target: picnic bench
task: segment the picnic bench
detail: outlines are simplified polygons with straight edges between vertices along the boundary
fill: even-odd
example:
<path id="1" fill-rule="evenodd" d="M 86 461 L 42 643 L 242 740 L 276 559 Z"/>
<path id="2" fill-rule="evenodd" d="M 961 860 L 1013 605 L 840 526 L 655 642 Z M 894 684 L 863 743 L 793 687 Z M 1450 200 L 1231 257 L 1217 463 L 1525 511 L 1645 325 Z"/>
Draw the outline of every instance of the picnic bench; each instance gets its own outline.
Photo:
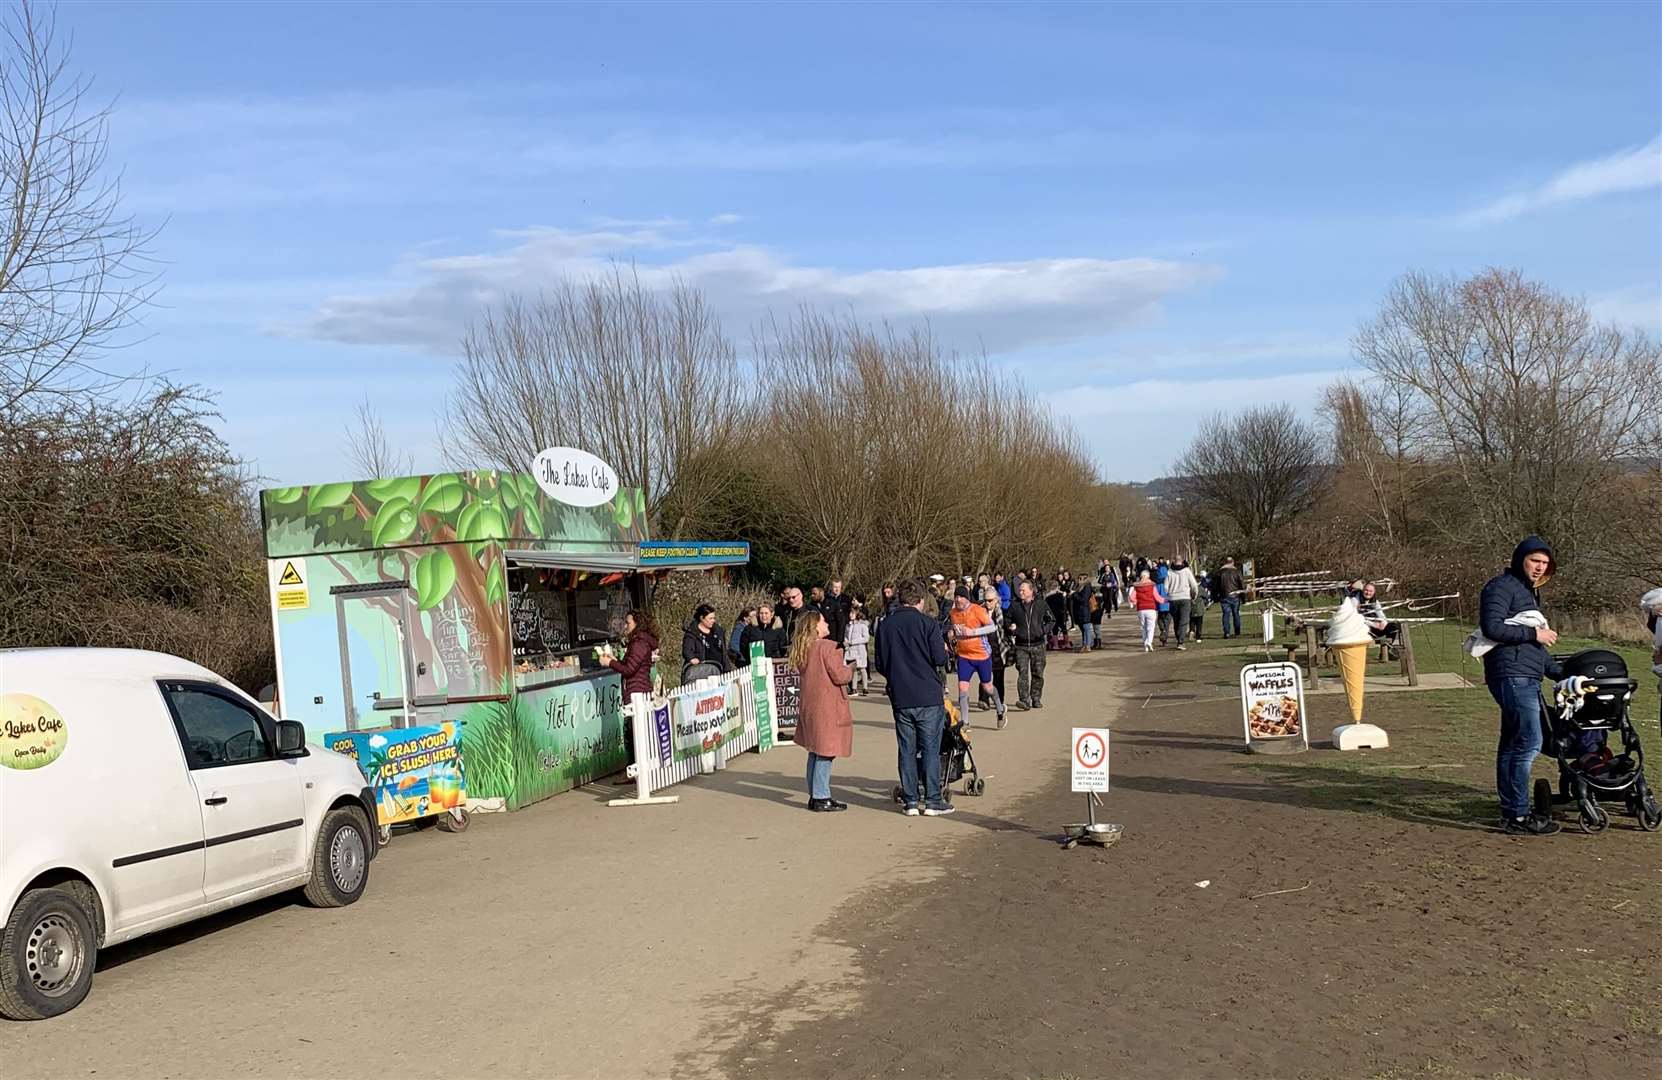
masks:
<path id="1" fill-rule="evenodd" d="M 1304 650 L 1307 687 L 1313 691 L 1321 686 L 1320 666 L 1336 666 L 1336 661 L 1324 639 L 1326 619 L 1307 619 L 1288 615 L 1287 622 L 1295 637 L 1275 642 L 1276 647 L 1286 649 L 1287 663 L 1298 663 L 1298 652 Z M 1409 686 L 1420 686 L 1420 681 L 1414 654 L 1411 626 L 1403 622 L 1398 628 L 1398 635 L 1394 647 L 1401 664 L 1401 672 Z M 1381 663 L 1391 658 L 1392 642 L 1378 641 Z"/>

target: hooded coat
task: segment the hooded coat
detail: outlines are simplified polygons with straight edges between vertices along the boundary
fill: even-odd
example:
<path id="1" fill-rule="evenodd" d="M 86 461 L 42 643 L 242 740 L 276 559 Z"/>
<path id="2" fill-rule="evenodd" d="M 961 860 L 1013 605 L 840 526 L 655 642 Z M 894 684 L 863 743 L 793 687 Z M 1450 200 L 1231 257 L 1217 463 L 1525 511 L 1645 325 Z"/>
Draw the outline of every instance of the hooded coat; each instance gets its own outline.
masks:
<path id="1" fill-rule="evenodd" d="M 1510 624 L 1508 620 L 1525 610 L 1539 610 L 1540 604 L 1537 589 L 1531 585 L 1523 567 L 1524 557 L 1540 551 L 1552 559 L 1551 547 L 1539 536 L 1529 536 L 1515 548 L 1509 568 L 1489 581 L 1481 592 L 1479 627 L 1485 637 L 1497 644 L 1483 656 L 1485 680 L 1490 683 L 1513 677 L 1539 679 L 1559 676 L 1560 668 L 1545 648 L 1536 641 L 1536 628 Z M 1556 569 L 1555 561 L 1549 566 L 1548 579 Z"/>

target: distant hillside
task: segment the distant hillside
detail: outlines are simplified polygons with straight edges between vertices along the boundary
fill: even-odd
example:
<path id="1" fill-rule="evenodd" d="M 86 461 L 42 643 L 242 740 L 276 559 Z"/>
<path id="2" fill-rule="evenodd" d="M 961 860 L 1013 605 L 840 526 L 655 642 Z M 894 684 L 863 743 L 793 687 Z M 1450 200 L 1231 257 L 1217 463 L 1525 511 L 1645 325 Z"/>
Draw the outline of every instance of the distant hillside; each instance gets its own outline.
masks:
<path id="1" fill-rule="evenodd" d="M 1172 496 L 1176 493 L 1179 480 L 1174 477 L 1159 477 L 1147 482 L 1127 483 L 1121 485 L 1146 496 L 1150 499 L 1163 499 Z"/>

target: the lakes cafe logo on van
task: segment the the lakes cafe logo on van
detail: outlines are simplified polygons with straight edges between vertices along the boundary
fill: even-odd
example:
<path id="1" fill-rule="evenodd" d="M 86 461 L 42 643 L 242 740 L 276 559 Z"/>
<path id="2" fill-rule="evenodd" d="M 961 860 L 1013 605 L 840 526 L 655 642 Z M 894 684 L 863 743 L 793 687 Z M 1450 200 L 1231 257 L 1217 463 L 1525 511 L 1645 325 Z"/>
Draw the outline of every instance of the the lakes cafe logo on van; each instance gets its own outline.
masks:
<path id="1" fill-rule="evenodd" d="M 592 453 L 574 448 L 550 448 L 539 453 L 533 463 L 532 472 L 541 490 L 550 497 L 565 504 L 582 507 L 600 506 L 610 502 L 618 488 L 618 476 L 610 465 Z"/>
<path id="2" fill-rule="evenodd" d="M 0 695 L 0 767 L 22 770 L 33 770 L 52 763 L 62 754 L 67 744 L 68 730 L 64 719 L 48 702 L 28 694 L 12 693 Z"/>

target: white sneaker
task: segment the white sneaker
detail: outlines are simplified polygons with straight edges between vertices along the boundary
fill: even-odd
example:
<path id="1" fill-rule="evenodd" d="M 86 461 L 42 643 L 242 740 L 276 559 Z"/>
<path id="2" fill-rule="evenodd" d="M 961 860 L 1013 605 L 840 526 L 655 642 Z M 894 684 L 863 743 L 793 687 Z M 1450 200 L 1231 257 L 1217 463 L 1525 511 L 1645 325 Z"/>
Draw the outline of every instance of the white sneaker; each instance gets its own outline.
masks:
<path id="1" fill-rule="evenodd" d="M 920 816 L 920 808 L 916 805 L 905 805 L 902 810 L 903 816 Z"/>
<path id="2" fill-rule="evenodd" d="M 923 816 L 945 816 L 950 815 L 956 812 L 956 807 L 950 804 L 946 804 L 939 807 L 931 807 L 923 810 Z"/>

